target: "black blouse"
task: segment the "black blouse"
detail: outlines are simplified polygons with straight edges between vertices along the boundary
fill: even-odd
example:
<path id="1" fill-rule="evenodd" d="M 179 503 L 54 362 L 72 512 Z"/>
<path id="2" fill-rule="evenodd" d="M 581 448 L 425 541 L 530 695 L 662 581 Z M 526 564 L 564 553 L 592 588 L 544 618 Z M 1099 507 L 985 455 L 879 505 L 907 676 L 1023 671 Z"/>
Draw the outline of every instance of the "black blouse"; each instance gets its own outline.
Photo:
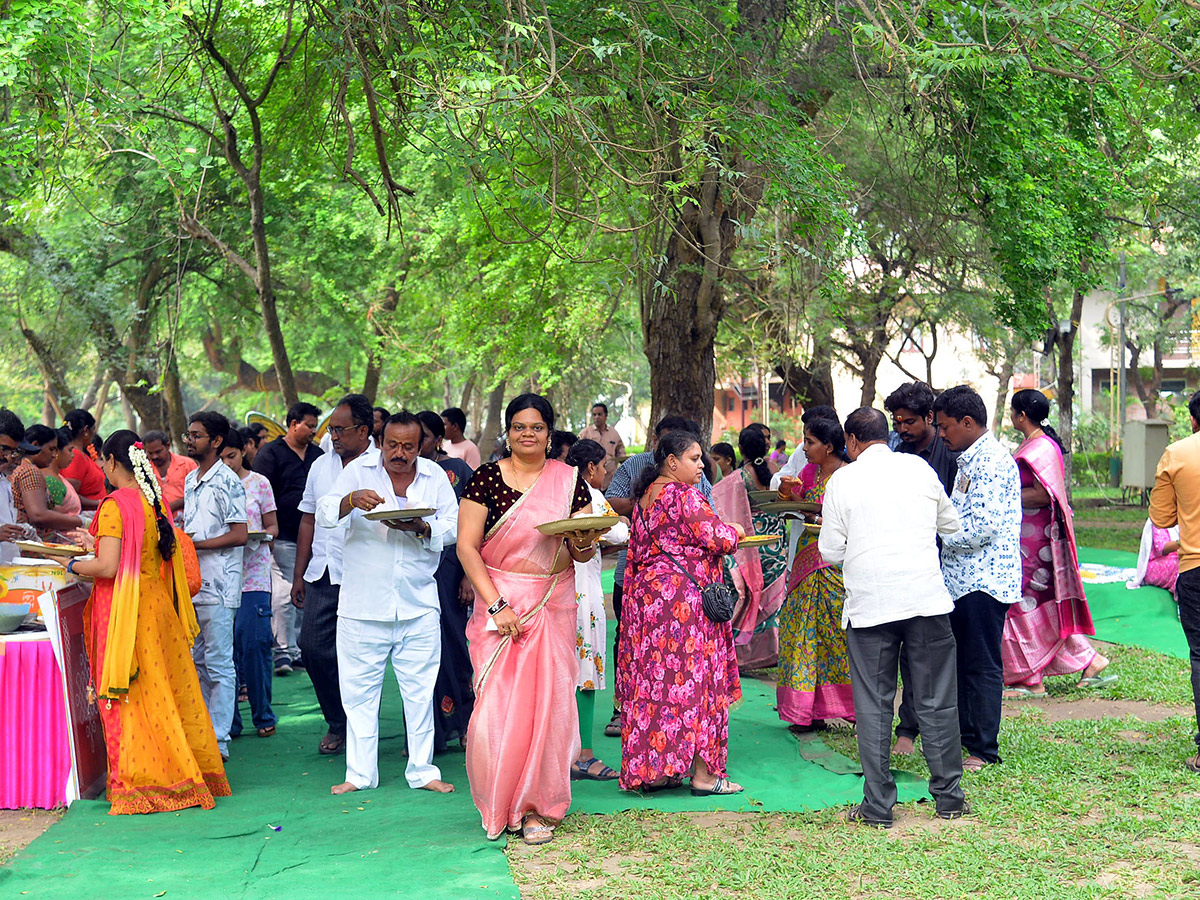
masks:
<path id="1" fill-rule="evenodd" d="M 475 472 L 462 495 L 462 499 L 475 501 L 488 509 L 483 533 L 488 533 L 505 513 L 520 499 L 523 493 L 505 484 L 497 462 L 489 462 L 481 465 Z M 581 473 L 577 471 L 574 492 L 570 511 L 572 516 L 587 508 L 591 503 L 590 490 Z"/>

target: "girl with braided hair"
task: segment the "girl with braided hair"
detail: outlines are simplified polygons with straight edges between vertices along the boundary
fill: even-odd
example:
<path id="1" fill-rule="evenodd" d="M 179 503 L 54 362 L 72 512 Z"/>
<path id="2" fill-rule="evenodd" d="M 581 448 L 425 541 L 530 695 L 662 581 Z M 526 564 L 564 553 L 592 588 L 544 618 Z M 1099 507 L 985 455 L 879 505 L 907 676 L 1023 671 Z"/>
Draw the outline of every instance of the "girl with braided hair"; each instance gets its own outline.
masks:
<path id="1" fill-rule="evenodd" d="M 102 470 L 115 489 L 102 501 L 85 542 L 96 558 L 72 560 L 67 571 L 95 582 L 85 612 L 85 639 L 91 670 L 91 690 L 99 707 L 108 757 L 107 795 L 113 814 L 165 811 L 195 806 L 213 808 L 215 796 L 229 796 L 230 790 L 189 648 L 199 630 L 186 582 L 182 556 L 163 504 L 158 480 L 136 434 L 125 429 L 109 436 L 101 451 Z"/>

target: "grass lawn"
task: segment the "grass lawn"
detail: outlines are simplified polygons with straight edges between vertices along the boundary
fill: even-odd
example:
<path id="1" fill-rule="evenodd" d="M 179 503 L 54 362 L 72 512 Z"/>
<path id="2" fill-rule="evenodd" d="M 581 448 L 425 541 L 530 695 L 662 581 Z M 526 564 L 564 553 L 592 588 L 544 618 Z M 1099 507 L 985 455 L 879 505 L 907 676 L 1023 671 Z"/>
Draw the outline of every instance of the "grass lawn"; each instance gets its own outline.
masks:
<path id="1" fill-rule="evenodd" d="M 1125 528 L 1119 529 L 1108 526 L 1098 526 L 1081 524 L 1076 524 L 1075 531 L 1077 541 L 1080 546 L 1088 547 L 1099 550 L 1114 550 L 1138 553 L 1142 530 Z M 1077 523 L 1081 520 L 1077 517 Z"/>
<path id="2" fill-rule="evenodd" d="M 1148 515 L 1147 509 L 1139 506 L 1112 506 L 1088 507 L 1076 505 L 1074 512 L 1076 538 L 1079 545 L 1102 550 L 1138 551 L 1142 527 Z"/>
<path id="3" fill-rule="evenodd" d="M 1075 678 L 1050 679 L 1048 701 L 1008 701 L 1000 739 L 1004 763 L 964 778 L 966 792 L 979 814 L 974 818 L 946 823 L 934 817 L 930 803 L 897 806 L 895 827 L 886 832 L 845 823 L 842 809 L 796 814 L 630 812 L 609 816 L 569 816 L 547 848 L 528 848 L 514 841 L 507 852 L 523 897 L 541 900 L 724 897 L 770 900 L 785 898 L 902 898 L 940 900 L 955 898 L 1200 898 L 1200 780 L 1182 767 L 1183 758 L 1193 752 L 1194 720 L 1186 662 L 1147 651 L 1106 645 L 1102 648 L 1122 680 L 1098 693 L 1075 689 Z M 853 731 L 832 729 L 824 742 L 848 757 L 858 758 Z M 896 760 L 897 767 L 928 775 L 920 755 Z M 737 759 L 730 760 L 731 776 L 737 777 Z"/>

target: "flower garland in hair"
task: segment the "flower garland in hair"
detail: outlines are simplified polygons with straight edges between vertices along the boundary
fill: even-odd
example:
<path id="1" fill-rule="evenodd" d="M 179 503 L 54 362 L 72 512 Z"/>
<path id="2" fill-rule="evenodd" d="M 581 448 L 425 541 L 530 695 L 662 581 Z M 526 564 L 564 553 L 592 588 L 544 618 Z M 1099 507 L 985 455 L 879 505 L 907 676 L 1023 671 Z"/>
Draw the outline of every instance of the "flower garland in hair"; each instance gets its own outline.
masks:
<path id="1" fill-rule="evenodd" d="M 130 447 L 129 454 L 134 476 L 140 490 L 152 507 L 157 500 L 160 504 L 162 500 L 161 487 L 158 480 L 154 475 L 150 462 L 141 441 L 137 441 Z"/>

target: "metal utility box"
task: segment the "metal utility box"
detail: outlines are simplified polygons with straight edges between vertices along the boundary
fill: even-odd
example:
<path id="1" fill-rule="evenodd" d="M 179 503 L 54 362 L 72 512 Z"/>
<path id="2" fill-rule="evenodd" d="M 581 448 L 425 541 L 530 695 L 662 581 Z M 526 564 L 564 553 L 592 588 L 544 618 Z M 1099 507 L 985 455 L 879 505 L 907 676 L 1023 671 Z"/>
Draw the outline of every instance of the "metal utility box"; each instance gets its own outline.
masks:
<path id="1" fill-rule="evenodd" d="M 1128 421 L 1125 426 L 1121 487 L 1147 490 L 1153 487 L 1158 464 L 1170 441 L 1169 433 L 1170 423 L 1162 419 Z"/>

